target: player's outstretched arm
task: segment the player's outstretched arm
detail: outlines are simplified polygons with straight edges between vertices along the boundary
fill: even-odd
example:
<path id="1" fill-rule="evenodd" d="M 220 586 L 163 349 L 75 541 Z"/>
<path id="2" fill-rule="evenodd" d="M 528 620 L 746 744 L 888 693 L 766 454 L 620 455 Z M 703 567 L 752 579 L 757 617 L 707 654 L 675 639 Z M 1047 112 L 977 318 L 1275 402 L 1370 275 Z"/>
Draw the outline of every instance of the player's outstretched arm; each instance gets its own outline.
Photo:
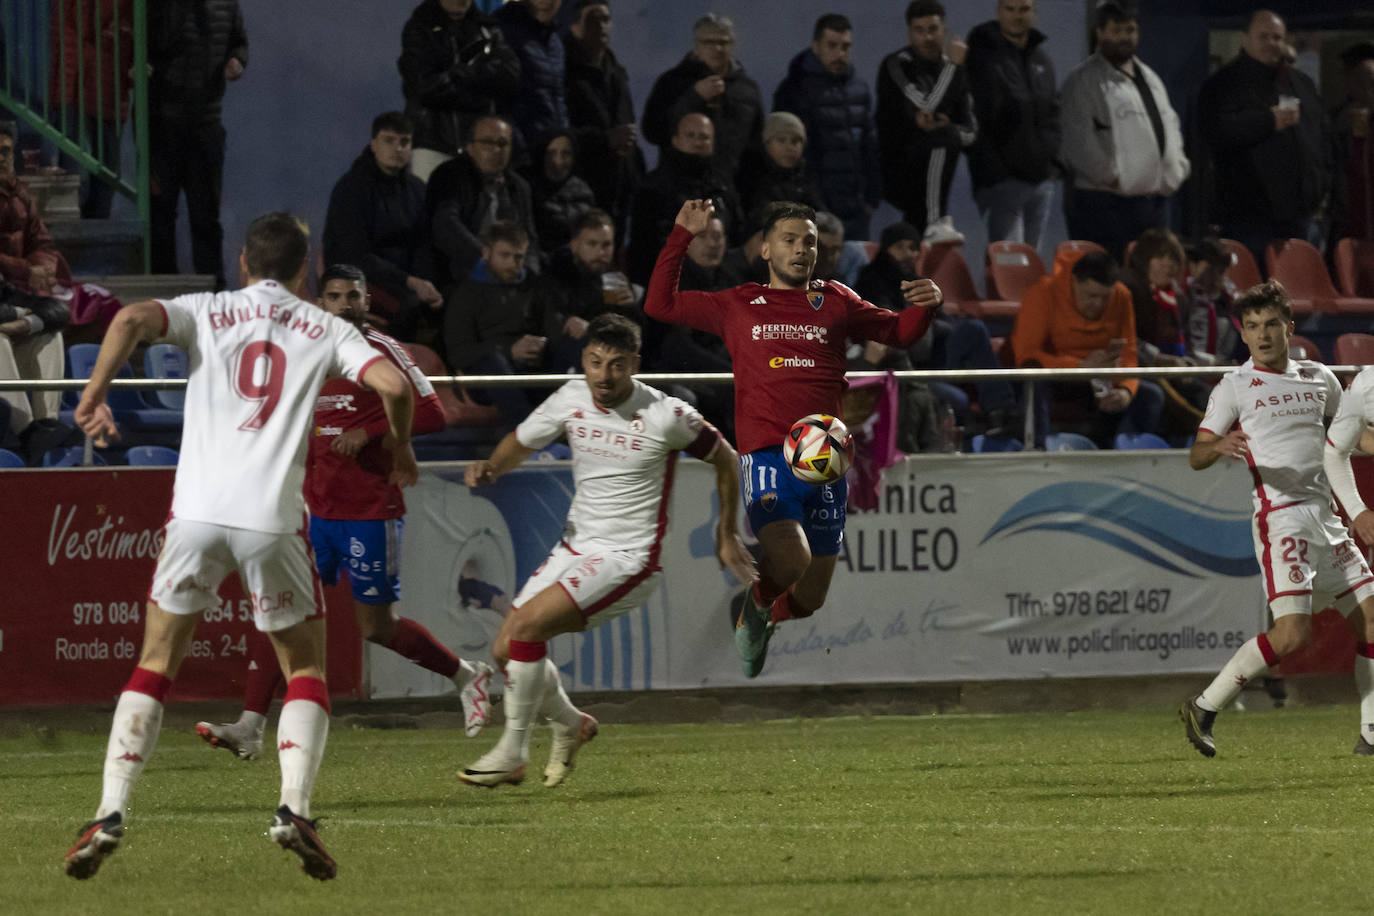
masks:
<path id="1" fill-rule="evenodd" d="M 1374 543 L 1374 513 L 1369 510 L 1360 494 L 1350 458 L 1356 450 L 1366 454 L 1374 454 L 1374 430 L 1370 430 L 1361 405 L 1364 398 L 1355 396 L 1355 385 L 1352 385 L 1350 396 L 1345 399 L 1328 430 L 1323 455 L 1323 466 L 1332 491 L 1347 515 L 1357 536 L 1366 544 Z"/>
<path id="2" fill-rule="evenodd" d="M 84 433 L 94 439 L 97 446 L 104 447 L 110 439 L 118 439 L 119 435 L 111 413 L 105 402 L 110 382 L 128 360 L 139 343 L 156 339 L 163 333 L 165 318 L 163 307 L 156 301 L 149 300 L 131 304 L 119 311 L 106 332 L 88 383 L 82 392 L 79 403 L 74 413 L 74 420 Z"/>
<path id="3" fill-rule="evenodd" d="M 1207 430 L 1199 429 L 1189 455 L 1190 466 L 1195 470 L 1202 470 L 1208 468 L 1221 458 L 1226 457 L 1244 460 L 1249 453 L 1248 442 L 1249 436 L 1237 428 L 1223 436 L 1219 436 Z"/>
<path id="4" fill-rule="evenodd" d="M 739 471 L 737 454 L 725 439 L 721 437 L 706 460 L 714 466 L 716 474 L 716 486 L 720 509 L 720 515 L 716 533 L 717 555 L 722 568 L 727 569 L 740 584 L 752 582 L 758 577 L 755 562 L 739 535 L 739 524 L 738 513 L 740 502 L 738 477 Z"/>
<path id="5" fill-rule="evenodd" d="M 409 381 L 396 367 L 386 360 L 376 360 L 369 365 L 359 380 L 362 384 L 376 392 L 381 398 L 391 429 L 393 457 L 393 468 L 389 478 L 390 483 L 403 487 L 413 486 L 418 479 L 418 466 L 411 441 L 411 435 L 414 406 L 413 392 Z"/>
<path id="6" fill-rule="evenodd" d="M 943 294 L 941 289 L 934 281 L 927 278 L 919 278 L 911 280 L 903 280 L 901 286 L 903 297 L 908 305 L 926 308 L 937 308 L 943 303 Z"/>
<path id="7" fill-rule="evenodd" d="M 684 227 L 694 236 L 706 230 L 714 213 L 714 204 L 711 200 L 694 199 L 685 201 L 675 219 L 675 224 Z"/>
<path id="8" fill-rule="evenodd" d="M 515 431 L 511 431 L 500 441 L 490 458 L 472 462 L 466 468 L 464 477 L 466 485 L 470 487 L 481 487 L 492 483 L 507 472 L 523 463 L 525 459 L 535 451 L 520 442 Z"/>
<path id="9" fill-rule="evenodd" d="M 682 263 L 694 235 L 706 229 L 714 213 L 714 205 L 708 200 L 688 200 L 680 209 L 673 229 L 656 259 L 644 300 L 643 309 L 645 314 L 660 321 L 682 324 L 723 336 L 724 294 L 701 291 L 680 292 L 679 287 Z"/>

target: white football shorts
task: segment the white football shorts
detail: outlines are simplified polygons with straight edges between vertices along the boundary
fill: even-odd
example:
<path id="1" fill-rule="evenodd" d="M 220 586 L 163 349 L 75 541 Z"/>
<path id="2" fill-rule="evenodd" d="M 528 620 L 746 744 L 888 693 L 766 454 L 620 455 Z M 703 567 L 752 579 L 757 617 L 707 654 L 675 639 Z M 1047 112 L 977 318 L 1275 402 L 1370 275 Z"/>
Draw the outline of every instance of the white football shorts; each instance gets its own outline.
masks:
<path id="1" fill-rule="evenodd" d="M 602 551 L 583 554 L 575 552 L 564 542 L 560 542 L 520 590 L 514 601 L 516 606 L 522 605 L 550 586 L 558 585 L 566 592 L 589 625 L 598 625 L 643 605 L 657 586 L 661 568 L 650 562 L 648 551 Z"/>
<path id="2" fill-rule="evenodd" d="M 1374 593 L 1374 576 L 1360 551 L 1333 511 L 1326 504 L 1304 503 L 1257 514 L 1252 525 L 1256 552 L 1271 612 L 1275 618 L 1294 613 L 1311 614 L 1313 609 L 1328 606 L 1314 602 L 1314 592 L 1345 615 L 1360 601 Z"/>
<path id="3" fill-rule="evenodd" d="M 308 538 L 303 534 L 271 533 L 174 518 L 166 524 L 164 542 L 148 597 L 167 612 L 183 615 L 198 614 L 219 604 L 218 589 L 228 574 L 237 569 L 244 592 L 252 603 L 256 629 L 266 632 L 277 631 L 322 614 L 325 603 Z"/>

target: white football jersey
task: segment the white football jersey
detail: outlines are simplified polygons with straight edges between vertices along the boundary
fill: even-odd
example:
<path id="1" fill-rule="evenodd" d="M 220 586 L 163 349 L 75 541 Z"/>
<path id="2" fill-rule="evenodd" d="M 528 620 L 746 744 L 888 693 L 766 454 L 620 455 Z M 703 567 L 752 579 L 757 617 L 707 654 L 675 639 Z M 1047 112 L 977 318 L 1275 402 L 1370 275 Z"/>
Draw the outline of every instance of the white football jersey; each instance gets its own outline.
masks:
<path id="1" fill-rule="evenodd" d="M 173 517 L 268 532 L 293 533 L 304 526 L 304 462 L 317 392 L 331 373 L 358 381 L 368 364 L 383 358 L 352 325 L 293 295 L 269 279 L 237 291 L 192 294 L 161 301 L 166 323 L 162 339 L 188 350 L 190 369 L 185 401 L 183 434 L 172 505 Z"/>
<path id="2" fill-rule="evenodd" d="M 1341 385 L 1325 365 L 1309 360 L 1290 360 L 1284 373 L 1257 367 L 1250 361 L 1223 376 L 1213 390 L 1200 429 L 1224 437 L 1237 422 L 1248 437 L 1248 461 L 1255 486 L 1253 496 L 1257 512 L 1304 502 L 1330 502 L 1329 487 L 1322 467 L 1325 436 L 1324 418 L 1335 415 L 1341 403 Z"/>
<path id="3" fill-rule="evenodd" d="M 1374 367 L 1367 367 L 1357 374 L 1343 395 L 1339 409 L 1327 432 L 1326 469 L 1334 492 L 1348 516 L 1352 519 L 1367 508 L 1359 493 L 1349 461 L 1350 453 L 1358 451 L 1361 437 L 1364 431 L 1374 424 Z"/>
<path id="4" fill-rule="evenodd" d="M 564 540 L 575 551 L 656 549 L 666 530 L 675 463 L 679 452 L 685 449 L 698 458 L 707 458 L 720 437 L 691 405 L 636 381 L 633 395 L 610 412 L 595 405 L 587 382 L 579 378 L 560 387 L 518 426 L 516 433 L 522 446 L 539 449 L 565 435 L 571 450 L 575 490 L 564 531 Z"/>

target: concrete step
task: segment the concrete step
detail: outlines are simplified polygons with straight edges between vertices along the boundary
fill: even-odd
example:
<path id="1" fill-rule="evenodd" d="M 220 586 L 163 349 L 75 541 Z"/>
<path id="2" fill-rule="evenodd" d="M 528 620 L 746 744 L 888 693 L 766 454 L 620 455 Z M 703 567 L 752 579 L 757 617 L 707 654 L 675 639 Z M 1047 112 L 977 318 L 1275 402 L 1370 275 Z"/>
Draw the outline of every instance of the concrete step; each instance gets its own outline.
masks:
<path id="1" fill-rule="evenodd" d="M 142 270 L 142 231 L 138 220 L 85 220 L 77 219 L 53 219 L 46 223 L 56 246 L 67 260 L 74 274 L 92 274 L 107 275 L 136 273 Z"/>

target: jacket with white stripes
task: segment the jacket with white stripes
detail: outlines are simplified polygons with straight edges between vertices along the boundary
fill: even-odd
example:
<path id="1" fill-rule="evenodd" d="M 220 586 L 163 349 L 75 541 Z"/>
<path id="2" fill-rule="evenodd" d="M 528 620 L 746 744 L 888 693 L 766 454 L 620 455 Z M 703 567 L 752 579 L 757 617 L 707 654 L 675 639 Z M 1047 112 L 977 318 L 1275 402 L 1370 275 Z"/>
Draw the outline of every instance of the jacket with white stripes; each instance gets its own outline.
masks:
<path id="1" fill-rule="evenodd" d="M 906 47 L 887 56 L 880 66 L 876 83 L 876 120 L 885 191 L 890 199 L 896 200 L 924 190 L 925 169 L 921 167 L 932 151 L 943 148 L 954 155 L 970 146 L 976 138 L 978 129 L 965 68 L 943 57 L 938 61 L 928 61 L 918 56 L 911 47 Z M 915 124 L 918 110 L 948 117 L 949 124 L 931 131 L 923 130 Z"/>

